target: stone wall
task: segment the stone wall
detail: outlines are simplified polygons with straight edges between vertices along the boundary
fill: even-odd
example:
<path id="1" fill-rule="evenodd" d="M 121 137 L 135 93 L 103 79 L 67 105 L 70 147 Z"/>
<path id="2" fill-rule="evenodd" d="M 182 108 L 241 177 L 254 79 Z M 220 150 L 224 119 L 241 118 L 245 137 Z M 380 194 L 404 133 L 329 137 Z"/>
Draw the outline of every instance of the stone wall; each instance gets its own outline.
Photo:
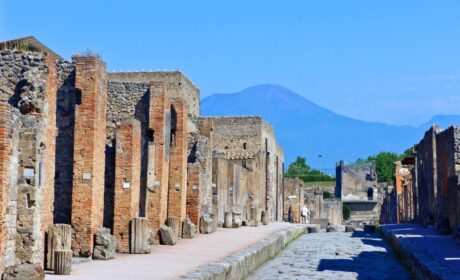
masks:
<path id="1" fill-rule="evenodd" d="M 55 61 L 41 53 L 6 50 L 2 50 L 0 56 L 0 187 L 0 271 L 7 266 L 17 264 L 28 263 L 43 264 L 43 239 L 48 223 L 52 222 L 54 182 L 54 160 L 54 149 L 56 132 L 55 119 L 57 77 Z"/>
<path id="2" fill-rule="evenodd" d="M 338 225 L 342 224 L 343 220 L 343 213 L 342 209 L 343 205 L 341 200 L 333 198 L 329 199 L 324 199 L 323 202 L 323 207 L 322 212 L 320 216 L 320 219 L 328 219 L 329 223 L 333 224 L 334 225 Z"/>
<path id="3" fill-rule="evenodd" d="M 282 220 L 295 223 L 300 223 L 301 221 L 300 211 L 305 201 L 304 198 L 304 185 L 303 181 L 297 178 L 284 178 L 284 204 L 283 209 L 284 216 Z M 308 205 L 307 208 L 311 209 Z"/>
<path id="4" fill-rule="evenodd" d="M 416 158 L 416 167 L 418 190 L 418 208 L 419 214 L 417 218 L 418 222 L 423 225 L 434 224 L 437 215 L 436 211 L 437 181 L 436 135 L 439 131 L 438 126 L 432 126 L 425 134 L 422 140 L 415 146 Z"/>
<path id="5" fill-rule="evenodd" d="M 460 192 L 459 188 L 460 182 L 460 127 L 452 126 L 436 135 L 437 167 L 437 187 L 439 214 L 436 216 L 438 228 L 442 233 L 449 233 L 459 225 L 460 225 L 460 206 L 458 202 L 460 201 Z"/>
<path id="6" fill-rule="evenodd" d="M 81 103 L 81 92 L 75 88 L 75 62 L 60 61 L 57 63 L 58 77 L 57 104 L 56 123 L 58 131 L 56 141 L 55 174 L 54 223 L 58 223 L 71 224 L 72 189 L 73 171 L 74 135 L 75 119 L 75 108 L 78 103 Z"/>

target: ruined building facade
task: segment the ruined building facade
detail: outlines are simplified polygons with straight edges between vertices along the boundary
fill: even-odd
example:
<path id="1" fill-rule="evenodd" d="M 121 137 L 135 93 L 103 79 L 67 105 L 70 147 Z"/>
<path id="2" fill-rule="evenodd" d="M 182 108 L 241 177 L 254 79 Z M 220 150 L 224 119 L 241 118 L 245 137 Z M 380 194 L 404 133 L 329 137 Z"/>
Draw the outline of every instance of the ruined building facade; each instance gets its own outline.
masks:
<path id="1" fill-rule="evenodd" d="M 371 163 L 347 165 L 341 160 L 336 167 L 336 182 L 335 195 L 342 200 L 343 205 L 348 205 L 352 210 L 349 222 L 354 223 L 371 222 L 378 221 L 380 216 L 380 211 L 382 200 L 382 189 L 377 180 L 377 174 L 375 164 Z"/>
<path id="2" fill-rule="evenodd" d="M 435 225 L 440 233 L 450 233 L 456 230 L 460 225 L 458 201 L 460 197 L 459 193 L 460 159 L 460 127 L 452 126 L 444 130 L 435 125 L 426 132 L 423 138 L 414 148 L 415 158 L 407 158 L 395 164 L 395 187 L 392 192 L 388 192 L 385 199 L 389 204 L 382 213 L 382 222 L 387 223 L 399 223 L 416 222 L 424 226 Z"/>
<path id="3" fill-rule="evenodd" d="M 133 225 L 142 224 L 143 218 L 148 226 L 149 242 L 156 243 L 162 242 L 158 231 L 169 223 L 176 222 L 173 227 L 178 238 L 182 237 L 182 226 L 186 219 L 207 233 L 212 232 L 213 225 L 223 223 L 224 212 L 235 212 L 243 221 L 251 219 L 259 220 L 263 210 L 271 221 L 283 220 L 283 151 L 277 143 L 273 128 L 260 117 L 200 117 L 200 90 L 180 71 L 107 73 L 105 63 L 96 55 L 75 55 L 71 61 L 65 61 L 33 38 L 27 38 L 18 49 L 14 43 L 0 44 L 0 272 L 8 266 L 26 263 L 45 265 L 45 239 L 52 234 L 51 228 L 56 224 L 71 225 L 71 246 L 74 256 L 93 256 L 98 240 L 94 235 L 112 233 L 117 244 L 117 252 L 133 252 Z M 258 214 L 249 218 L 249 211 Z"/>

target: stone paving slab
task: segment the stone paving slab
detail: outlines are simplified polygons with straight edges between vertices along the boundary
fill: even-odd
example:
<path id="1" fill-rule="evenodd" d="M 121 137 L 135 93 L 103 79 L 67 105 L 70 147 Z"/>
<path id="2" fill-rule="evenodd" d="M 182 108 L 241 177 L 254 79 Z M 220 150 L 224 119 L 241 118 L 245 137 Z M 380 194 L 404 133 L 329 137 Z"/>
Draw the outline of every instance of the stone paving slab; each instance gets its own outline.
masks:
<path id="1" fill-rule="evenodd" d="M 271 223 L 267 226 L 249 227 L 243 227 L 236 229 L 227 229 L 219 228 L 214 234 L 200 234 L 196 239 L 181 239 L 175 246 L 168 246 L 162 245 L 152 247 L 152 253 L 147 255 L 140 255 L 118 254 L 115 259 L 106 261 L 91 261 L 73 265 L 71 275 L 63 276 L 48 274 L 45 279 L 108 279 L 112 280 L 123 279 L 173 279 L 182 275 L 193 272 L 200 267 L 209 263 L 221 260 L 230 255 L 247 248 L 251 245 L 269 237 L 276 232 L 296 225 L 288 223 Z"/>
<path id="2" fill-rule="evenodd" d="M 412 279 L 411 275 L 399 260 L 389 245 L 383 240 L 382 236 L 376 233 L 366 233 L 359 231 L 353 233 L 337 232 L 322 232 L 313 234 L 305 234 L 285 248 L 277 257 L 263 265 L 247 278 L 252 280 L 265 279 L 368 279 L 401 279 Z"/>
<path id="3" fill-rule="evenodd" d="M 404 261 L 415 274 L 422 279 L 460 279 L 460 247 L 450 235 L 441 235 L 433 228 L 426 228 L 416 224 L 398 224 L 396 225 L 383 225 L 378 228 L 386 238 L 401 254 Z"/>

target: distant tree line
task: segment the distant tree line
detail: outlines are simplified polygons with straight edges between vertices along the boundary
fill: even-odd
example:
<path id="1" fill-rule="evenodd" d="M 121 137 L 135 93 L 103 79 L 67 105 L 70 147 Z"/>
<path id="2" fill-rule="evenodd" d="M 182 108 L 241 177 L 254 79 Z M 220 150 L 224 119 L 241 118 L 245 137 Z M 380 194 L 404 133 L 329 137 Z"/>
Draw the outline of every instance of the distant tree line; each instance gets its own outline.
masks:
<path id="1" fill-rule="evenodd" d="M 290 164 L 287 171 L 285 173 L 285 177 L 290 177 L 292 178 L 297 177 L 305 182 L 312 182 L 331 181 L 335 181 L 335 177 L 323 173 L 317 169 L 312 169 L 307 163 L 305 157 L 297 157 L 295 161 Z"/>
<path id="2" fill-rule="evenodd" d="M 374 162 L 376 166 L 376 170 L 378 178 L 378 182 L 383 182 L 390 183 L 393 181 L 394 171 L 394 162 L 399 161 L 408 156 L 413 156 L 413 150 L 414 149 L 410 148 L 406 150 L 401 154 L 399 154 L 392 152 L 381 152 L 375 155 L 370 156 L 366 159 L 358 159 L 354 164 L 366 164 Z"/>

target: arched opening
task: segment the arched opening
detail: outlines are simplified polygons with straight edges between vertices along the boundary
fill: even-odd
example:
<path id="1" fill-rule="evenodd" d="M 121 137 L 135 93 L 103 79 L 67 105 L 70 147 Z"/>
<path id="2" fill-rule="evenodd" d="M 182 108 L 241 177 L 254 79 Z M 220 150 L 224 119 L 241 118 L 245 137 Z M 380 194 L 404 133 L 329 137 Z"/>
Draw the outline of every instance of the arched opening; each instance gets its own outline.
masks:
<path id="1" fill-rule="evenodd" d="M 176 134 L 177 124 L 177 113 L 173 105 L 171 105 L 171 109 L 170 128 L 170 146 L 175 146 L 176 142 L 175 138 Z"/>

